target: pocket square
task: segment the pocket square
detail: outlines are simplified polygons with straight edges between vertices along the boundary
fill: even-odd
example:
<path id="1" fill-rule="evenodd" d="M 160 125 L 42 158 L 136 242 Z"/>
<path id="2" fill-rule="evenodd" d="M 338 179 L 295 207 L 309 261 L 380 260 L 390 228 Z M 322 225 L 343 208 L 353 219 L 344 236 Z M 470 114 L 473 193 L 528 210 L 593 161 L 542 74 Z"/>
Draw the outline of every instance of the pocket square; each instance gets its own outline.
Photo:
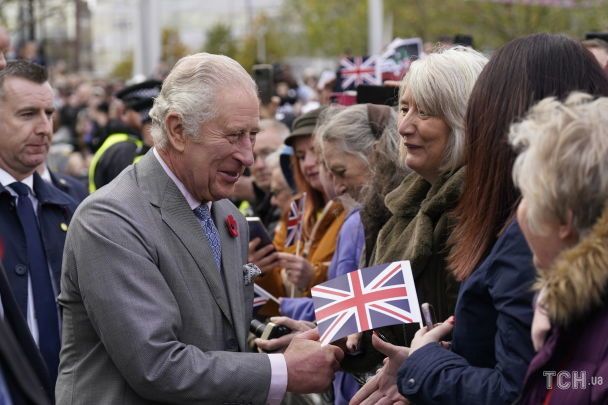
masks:
<path id="1" fill-rule="evenodd" d="M 258 266 L 252 263 L 248 263 L 244 265 L 243 266 L 243 276 L 245 285 L 249 285 L 252 284 L 256 277 L 260 276 L 262 272 L 261 271 L 258 267 Z"/>

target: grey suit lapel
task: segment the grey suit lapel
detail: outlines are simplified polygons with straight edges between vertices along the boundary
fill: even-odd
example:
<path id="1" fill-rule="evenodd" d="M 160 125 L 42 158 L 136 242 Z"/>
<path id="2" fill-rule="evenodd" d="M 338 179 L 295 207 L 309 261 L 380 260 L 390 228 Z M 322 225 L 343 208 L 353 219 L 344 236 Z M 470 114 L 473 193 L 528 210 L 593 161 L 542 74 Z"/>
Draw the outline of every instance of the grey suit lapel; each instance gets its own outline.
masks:
<path id="1" fill-rule="evenodd" d="M 222 250 L 222 259 L 226 290 L 230 299 L 230 304 L 234 321 L 233 325 L 236 332 L 241 350 L 246 350 L 246 339 L 248 328 L 246 324 L 246 317 L 244 305 L 244 292 L 243 265 L 241 257 L 241 252 L 239 248 L 240 237 L 232 237 L 228 232 L 225 222 L 230 212 L 225 201 L 218 201 L 213 203 L 213 212 L 214 220 L 220 235 Z"/>
<path id="2" fill-rule="evenodd" d="M 203 234 L 201 226 L 184 197 L 175 184 L 166 174 L 151 151 L 135 166 L 142 190 L 146 190 L 152 204 L 160 208 L 161 218 L 173 231 L 193 258 L 211 290 L 216 303 L 228 320 L 232 323 L 231 313 L 221 277 L 214 260 L 213 255 Z"/>

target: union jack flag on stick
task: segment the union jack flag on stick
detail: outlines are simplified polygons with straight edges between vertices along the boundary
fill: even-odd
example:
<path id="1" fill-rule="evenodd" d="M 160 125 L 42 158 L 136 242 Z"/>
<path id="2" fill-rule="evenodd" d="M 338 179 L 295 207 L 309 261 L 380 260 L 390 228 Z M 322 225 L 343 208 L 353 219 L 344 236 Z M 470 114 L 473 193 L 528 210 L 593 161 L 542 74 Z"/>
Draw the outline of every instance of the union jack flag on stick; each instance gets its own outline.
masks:
<path id="1" fill-rule="evenodd" d="M 363 84 L 379 85 L 382 84 L 379 70 L 376 61 L 377 61 L 376 56 L 363 57 L 358 56 L 356 57 L 345 57 L 340 62 L 340 67 L 338 71 L 338 75 L 341 80 L 341 91 L 350 90 L 354 90 L 358 85 Z"/>
<path id="2" fill-rule="evenodd" d="M 325 345 L 351 334 L 390 325 L 402 323 L 421 323 L 420 310 L 412 273 L 409 261 L 400 261 L 357 270 L 315 286 L 311 289 L 321 344 Z"/>
<path id="3" fill-rule="evenodd" d="M 300 198 L 296 198 L 291 202 L 290 207 L 290 211 L 288 216 L 287 225 L 287 235 L 285 243 L 285 248 L 299 242 L 301 238 L 303 217 L 304 215 L 305 202 L 306 198 L 306 193 L 303 193 Z"/>
<path id="4" fill-rule="evenodd" d="M 254 284 L 254 291 L 253 308 L 256 309 L 262 306 L 267 302 L 271 300 L 279 304 L 279 300 L 263 288 L 257 284 Z"/>

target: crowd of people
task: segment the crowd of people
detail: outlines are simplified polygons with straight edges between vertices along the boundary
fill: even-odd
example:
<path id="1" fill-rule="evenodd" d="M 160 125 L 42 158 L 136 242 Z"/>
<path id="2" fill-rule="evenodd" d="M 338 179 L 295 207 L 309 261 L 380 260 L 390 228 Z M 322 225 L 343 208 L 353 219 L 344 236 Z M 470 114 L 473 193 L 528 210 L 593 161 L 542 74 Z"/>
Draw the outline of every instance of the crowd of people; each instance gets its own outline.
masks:
<path id="1" fill-rule="evenodd" d="M 327 93 L 326 82 L 298 84 L 285 72 L 270 103 L 261 104 L 256 83 L 242 66 L 225 56 L 200 53 L 181 58 L 166 76 L 121 86 L 85 81 L 68 84 L 68 76 L 25 59 L 5 60 L 5 32 L 0 29 L 0 404 L 268 403 L 273 404 L 599 404 L 608 402 L 608 252 L 608 43 L 598 38 L 581 42 L 561 35 L 539 33 L 512 40 L 488 56 L 466 46 L 443 46 L 413 62 L 395 90 L 396 105 L 364 104 L 337 105 Z M 404 260 L 410 261 L 418 300 L 433 305 L 438 322 L 434 327 L 400 324 L 352 334 L 329 345 L 320 344 L 310 289 L 321 283 L 359 269 Z M 289 333 L 276 338 L 258 338 L 248 331 L 253 318 L 287 327 Z M 254 284 L 277 298 L 254 308 Z M 247 217 L 264 225 L 270 239 L 250 235 Z"/>

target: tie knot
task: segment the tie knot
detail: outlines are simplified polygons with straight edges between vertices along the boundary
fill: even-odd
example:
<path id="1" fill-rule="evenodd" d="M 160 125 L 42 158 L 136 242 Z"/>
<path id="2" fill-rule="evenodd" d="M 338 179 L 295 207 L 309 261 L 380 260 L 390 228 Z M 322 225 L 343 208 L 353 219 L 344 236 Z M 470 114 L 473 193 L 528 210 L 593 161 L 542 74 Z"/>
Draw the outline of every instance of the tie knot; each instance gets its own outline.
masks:
<path id="1" fill-rule="evenodd" d="M 30 188 L 25 184 L 21 182 L 14 182 L 9 185 L 20 197 L 28 196 L 29 194 Z"/>
<path id="2" fill-rule="evenodd" d="M 211 219 L 210 211 L 207 203 L 203 203 L 196 208 L 194 210 L 195 215 L 202 221 L 206 221 L 210 219 Z"/>

